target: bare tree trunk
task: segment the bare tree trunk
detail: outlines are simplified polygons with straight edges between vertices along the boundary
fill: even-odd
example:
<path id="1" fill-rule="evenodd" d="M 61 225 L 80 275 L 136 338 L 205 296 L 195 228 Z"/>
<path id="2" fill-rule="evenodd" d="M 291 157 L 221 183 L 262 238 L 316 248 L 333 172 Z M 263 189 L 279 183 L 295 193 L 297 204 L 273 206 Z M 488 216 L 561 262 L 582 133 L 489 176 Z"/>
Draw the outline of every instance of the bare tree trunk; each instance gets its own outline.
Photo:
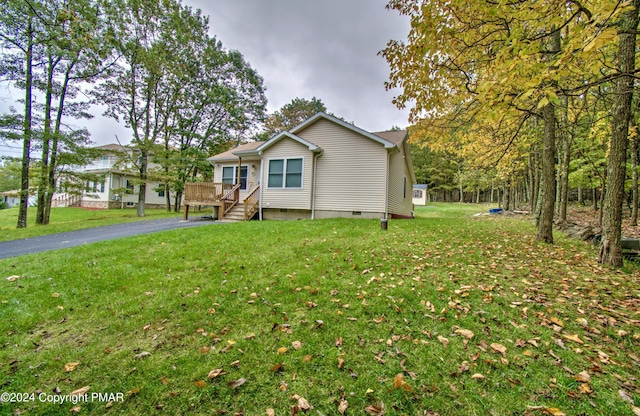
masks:
<path id="1" fill-rule="evenodd" d="M 509 211 L 511 207 L 510 206 L 510 185 L 508 182 L 503 188 L 503 206 L 505 211 Z"/>
<path id="2" fill-rule="evenodd" d="M 56 172 L 58 165 L 58 150 L 61 133 L 62 123 L 62 119 L 64 112 L 64 104 L 68 89 L 71 71 L 73 67 L 71 64 L 67 69 L 58 100 L 58 105 L 55 125 L 52 140 L 48 177 L 48 181 L 45 198 L 45 204 L 43 224 L 49 224 L 50 220 L 51 206 L 51 202 L 56 189 Z"/>
<path id="3" fill-rule="evenodd" d="M 174 212 L 180 212 L 181 206 L 182 191 L 176 191 L 174 195 Z"/>
<path id="4" fill-rule="evenodd" d="M 33 28 L 32 17 L 30 16 L 28 21 L 27 32 L 27 45 L 25 63 L 26 63 L 25 74 L 25 99 L 24 122 L 23 127 L 24 131 L 23 148 L 23 153 L 21 165 L 21 182 L 20 201 L 17 228 L 27 228 L 27 218 L 29 187 L 29 178 L 30 150 L 32 134 L 32 93 L 33 77 L 32 73 L 33 53 L 33 40 L 34 32 Z"/>
<path id="5" fill-rule="evenodd" d="M 461 172 L 460 166 L 458 164 L 458 171 L 459 191 L 460 193 L 459 197 L 459 201 L 460 203 L 464 202 L 463 185 L 462 177 Z"/>
<path id="6" fill-rule="evenodd" d="M 563 223 L 566 222 L 567 216 L 567 208 L 569 193 L 569 167 L 571 159 L 571 138 L 566 134 L 564 134 L 563 143 L 563 158 L 560 176 L 559 215 L 559 221 Z"/>
<path id="7" fill-rule="evenodd" d="M 612 115 L 612 130 L 609 143 L 606 192 L 604 205 L 602 210 L 605 214 L 603 218 L 603 230 L 601 244 L 598 259 L 600 263 L 616 267 L 621 267 L 623 263 L 621 241 L 622 209 L 624 194 L 624 185 L 626 173 L 626 159 L 629 121 L 630 117 L 634 83 L 636 31 L 638 24 L 638 8 L 640 4 L 640 0 L 633 0 L 634 8 L 624 13 L 621 19 L 619 33 L 618 66 L 622 75 L 617 81 L 615 89 L 617 94 L 613 102 Z"/>
<path id="8" fill-rule="evenodd" d="M 582 205 L 584 205 L 583 192 L 583 190 L 581 186 L 578 186 L 578 203 Z"/>
<path id="9" fill-rule="evenodd" d="M 544 126 L 543 149 L 541 195 L 541 208 L 537 234 L 536 239 L 553 245 L 553 224 L 556 186 L 555 179 L 555 153 L 556 121 L 555 108 L 553 104 L 549 103 L 543 108 Z"/>
<path id="10" fill-rule="evenodd" d="M 537 150 L 532 151 L 530 159 L 530 175 L 531 179 L 530 196 L 530 208 L 532 212 L 536 212 L 536 209 L 538 205 L 538 199 L 540 188 L 540 178 L 538 166 L 539 166 L 538 159 L 538 154 Z"/>
<path id="11" fill-rule="evenodd" d="M 145 149 L 141 149 L 141 154 L 139 176 L 141 182 L 139 186 L 139 191 L 137 209 L 137 217 L 144 217 L 145 213 L 146 191 L 147 179 L 148 151 Z"/>
<path id="12" fill-rule="evenodd" d="M 631 144 L 632 172 L 632 178 L 633 182 L 632 187 L 632 201 L 631 226 L 637 226 L 638 224 L 638 166 L 638 135 L 637 126 L 634 117 L 631 117 L 631 120 L 636 130 L 633 137 Z"/>

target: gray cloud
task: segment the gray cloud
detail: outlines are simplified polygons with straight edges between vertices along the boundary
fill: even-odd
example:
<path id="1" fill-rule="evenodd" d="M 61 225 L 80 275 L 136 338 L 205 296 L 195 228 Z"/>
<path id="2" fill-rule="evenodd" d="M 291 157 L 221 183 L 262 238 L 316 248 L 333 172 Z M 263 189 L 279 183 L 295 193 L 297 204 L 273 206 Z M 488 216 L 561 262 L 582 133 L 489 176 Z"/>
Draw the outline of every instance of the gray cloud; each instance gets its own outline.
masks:
<path id="1" fill-rule="evenodd" d="M 382 57 L 377 55 L 390 39 L 405 38 L 409 28 L 407 20 L 385 9 L 386 2 L 381 0 L 331 0 L 323 2 L 282 0 L 238 0 L 231 2 L 223 0 L 191 0 L 186 3 L 200 9 L 210 16 L 211 33 L 216 35 L 227 48 L 240 50 L 265 79 L 270 111 L 274 111 L 296 97 L 310 98 L 315 96 L 323 100 L 330 111 L 368 130 L 383 130 L 395 125 L 406 126 L 408 110 L 399 111 L 391 102 L 394 94 L 384 90 L 384 82 L 388 77 L 388 66 Z"/>

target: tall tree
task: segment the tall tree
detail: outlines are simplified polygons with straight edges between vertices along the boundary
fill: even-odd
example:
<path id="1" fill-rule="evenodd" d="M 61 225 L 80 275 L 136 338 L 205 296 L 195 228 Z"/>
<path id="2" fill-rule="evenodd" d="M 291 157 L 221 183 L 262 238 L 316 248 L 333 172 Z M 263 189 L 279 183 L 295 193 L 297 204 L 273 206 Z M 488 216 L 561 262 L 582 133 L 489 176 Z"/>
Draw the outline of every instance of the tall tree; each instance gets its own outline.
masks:
<path id="1" fill-rule="evenodd" d="M 327 112 L 326 107 L 322 100 L 312 96 L 312 100 L 308 100 L 303 98 L 294 98 L 291 102 L 284 105 L 278 110 L 268 116 L 265 125 L 269 137 L 270 137 L 282 131 L 288 130 L 301 123 L 318 112 Z"/>
<path id="2" fill-rule="evenodd" d="M 17 0 L 9 0 L 0 4 L 0 46 L 4 48 L 3 54 L 0 58 L 0 72 L 3 78 L 16 81 L 20 87 L 24 88 L 24 104 L 22 138 L 22 148 L 20 200 L 17 228 L 23 228 L 27 226 L 27 214 L 29 191 L 29 173 L 31 158 L 31 146 L 33 131 L 33 97 L 34 79 L 33 70 L 36 51 L 39 41 L 37 37 L 38 24 L 36 17 L 38 11 L 39 3 L 30 3 Z"/>
<path id="3" fill-rule="evenodd" d="M 38 192 L 38 203 L 36 223 L 49 224 L 51 201 L 56 188 L 56 173 L 59 166 L 59 153 L 64 150 L 61 146 L 75 148 L 74 144 L 68 141 L 73 138 L 80 138 L 80 145 L 86 145 L 85 135 L 65 131 L 63 119 L 71 117 L 76 118 L 91 118 L 88 112 L 89 102 L 69 102 L 78 96 L 80 83 L 92 82 L 108 68 L 110 63 L 108 37 L 102 28 L 106 26 L 97 4 L 91 0 L 51 0 L 46 3 L 46 7 L 39 17 L 48 33 L 44 47 L 45 61 L 43 65 L 44 78 L 40 84 L 44 93 L 43 114 L 41 170 Z"/>
<path id="4" fill-rule="evenodd" d="M 106 115 L 118 120 L 122 118 L 132 134 L 131 145 L 137 156 L 133 159 L 138 178 L 139 188 L 137 208 L 137 216 L 144 216 L 150 157 L 166 128 L 175 101 L 166 98 L 163 83 L 176 67 L 180 65 L 179 59 L 184 57 L 177 56 L 173 48 L 175 41 L 192 42 L 191 34 L 201 37 L 205 22 L 199 14 L 194 14 L 175 0 L 120 0 L 111 3 L 111 7 L 108 11 L 112 17 L 113 29 L 115 36 L 115 47 L 120 59 L 112 77 L 99 85 L 96 94 L 98 100 L 107 105 Z"/>
<path id="5" fill-rule="evenodd" d="M 624 186 L 626 174 L 626 166 L 629 124 L 634 86 L 634 82 L 636 46 L 636 33 L 639 22 L 639 15 L 640 0 L 634 0 L 630 9 L 621 15 L 619 22 L 619 38 L 617 62 L 617 69 L 620 75 L 617 79 L 615 90 L 615 97 L 612 110 L 612 119 L 608 161 L 606 190 L 603 209 L 603 230 L 601 244 L 598 258 L 601 263 L 617 267 L 623 266 L 621 239 L 622 210 L 624 195 Z"/>

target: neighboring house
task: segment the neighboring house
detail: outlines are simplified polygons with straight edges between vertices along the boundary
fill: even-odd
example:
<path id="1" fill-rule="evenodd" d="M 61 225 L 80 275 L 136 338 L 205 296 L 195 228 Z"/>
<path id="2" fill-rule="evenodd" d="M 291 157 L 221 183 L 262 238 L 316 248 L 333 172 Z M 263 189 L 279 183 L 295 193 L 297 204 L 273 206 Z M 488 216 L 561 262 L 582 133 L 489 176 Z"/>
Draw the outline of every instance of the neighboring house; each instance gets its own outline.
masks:
<path id="1" fill-rule="evenodd" d="M 0 192 L 0 202 L 4 202 L 7 208 L 10 208 L 14 206 L 18 206 L 20 203 L 20 190 L 12 190 L 10 191 Z M 30 195 L 28 199 L 30 205 L 32 200 Z"/>
<path id="2" fill-rule="evenodd" d="M 256 209 L 246 209 L 245 217 L 251 217 L 254 212 L 261 212 L 264 219 L 310 219 L 335 217 L 394 218 L 410 218 L 414 215 L 411 194 L 415 176 L 410 156 L 406 130 L 371 133 L 324 113 L 318 113 L 289 131 L 282 132 L 265 142 L 252 142 L 209 158 L 214 167 L 214 184 L 208 194 L 210 198 L 227 199 L 224 203 L 218 203 L 223 209 L 219 216 L 224 218 L 235 210 L 231 205 L 245 206 L 249 204 Z M 185 189 L 185 205 L 205 205 L 203 184 L 193 184 L 200 187 L 197 194 Z M 238 197 L 232 196 L 230 192 L 238 192 Z"/>
<path id="3" fill-rule="evenodd" d="M 413 187 L 413 196 L 412 200 L 414 205 L 418 205 L 423 206 L 427 204 L 428 200 L 428 186 L 425 184 L 414 184 Z"/>
<path id="4" fill-rule="evenodd" d="M 92 163 L 77 170 L 80 172 L 94 175 L 101 179 L 87 181 L 85 185 L 86 189 L 82 195 L 76 195 L 64 192 L 55 194 L 51 206 L 75 206 L 99 209 L 112 209 L 132 207 L 137 206 L 139 186 L 135 185 L 136 181 L 136 175 L 128 171 L 132 164 L 121 161 L 128 152 L 128 156 L 133 157 L 132 151 L 118 144 L 110 144 L 96 147 L 103 150 L 104 154 Z M 164 191 L 157 191 L 160 184 L 156 182 L 147 182 L 145 208 L 160 208 L 165 206 L 165 198 Z"/>

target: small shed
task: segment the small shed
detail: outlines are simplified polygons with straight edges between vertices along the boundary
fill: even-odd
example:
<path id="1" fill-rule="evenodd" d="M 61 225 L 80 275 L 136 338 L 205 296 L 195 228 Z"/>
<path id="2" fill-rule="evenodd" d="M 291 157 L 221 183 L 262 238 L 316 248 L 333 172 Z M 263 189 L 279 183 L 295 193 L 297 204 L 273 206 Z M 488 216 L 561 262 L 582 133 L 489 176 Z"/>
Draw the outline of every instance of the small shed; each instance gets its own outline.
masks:
<path id="1" fill-rule="evenodd" d="M 412 201 L 414 205 L 423 206 L 427 205 L 428 195 L 428 191 L 427 193 L 428 188 L 427 184 L 413 184 L 413 194 Z"/>

